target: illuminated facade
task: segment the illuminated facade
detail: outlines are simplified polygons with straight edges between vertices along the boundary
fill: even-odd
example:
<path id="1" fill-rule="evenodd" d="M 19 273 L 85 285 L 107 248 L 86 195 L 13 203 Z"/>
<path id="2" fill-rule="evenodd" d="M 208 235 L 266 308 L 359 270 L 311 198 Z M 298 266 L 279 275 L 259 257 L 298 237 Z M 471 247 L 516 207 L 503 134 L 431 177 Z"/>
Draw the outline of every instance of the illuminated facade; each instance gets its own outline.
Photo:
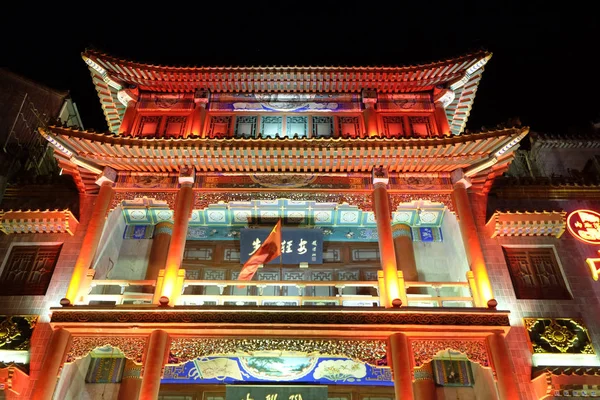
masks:
<path id="1" fill-rule="evenodd" d="M 518 125 L 467 133 L 465 127 L 489 53 L 482 51 L 430 64 L 402 67 L 211 67 L 181 68 L 140 64 L 88 50 L 83 54 L 111 131 L 100 133 L 57 126 L 41 129 L 62 171 L 72 177 L 80 194 L 79 212 L 5 209 L 2 214 L 4 259 L 0 273 L 5 309 L 0 347 L 29 335 L 29 374 L 15 375 L 11 365 L 2 370 L 7 398 L 58 399 L 98 398 L 187 400 L 290 399 L 390 400 L 395 399 L 537 399 L 555 395 L 554 389 L 598 397 L 599 288 L 593 274 L 597 245 L 578 241 L 566 228 L 574 210 L 600 210 L 598 182 L 574 188 L 556 186 L 542 179 L 550 170 L 598 168 L 597 141 L 581 139 L 572 158 L 562 154 L 574 149 Z M 243 263 L 278 221 L 282 221 L 282 257 L 259 268 L 252 282 L 236 280 Z M 592 213 L 579 213 L 589 238 L 599 231 Z"/>

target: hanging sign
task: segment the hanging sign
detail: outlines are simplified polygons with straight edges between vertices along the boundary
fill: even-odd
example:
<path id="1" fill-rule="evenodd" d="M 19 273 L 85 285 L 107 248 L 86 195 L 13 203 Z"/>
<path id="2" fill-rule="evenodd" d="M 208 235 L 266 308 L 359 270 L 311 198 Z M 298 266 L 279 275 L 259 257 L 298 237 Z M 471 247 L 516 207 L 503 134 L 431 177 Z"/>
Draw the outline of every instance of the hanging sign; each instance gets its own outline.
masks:
<path id="1" fill-rule="evenodd" d="M 327 386 L 286 386 L 264 385 L 226 385 L 226 400 L 328 400 L 328 391 Z"/>
<path id="2" fill-rule="evenodd" d="M 322 264 L 323 248 L 323 232 L 319 229 L 307 229 L 283 228 L 281 232 L 282 238 L 281 250 L 282 260 L 279 256 L 268 264 L 299 264 L 305 262 L 311 264 Z M 240 263 L 244 264 L 249 258 L 260 246 L 270 233 L 271 229 L 242 229 L 240 232 Z"/>
<path id="3" fill-rule="evenodd" d="M 574 237 L 579 240 L 586 243 L 600 245 L 600 213 L 590 210 L 575 210 L 568 215 L 567 220 L 567 228 Z"/>

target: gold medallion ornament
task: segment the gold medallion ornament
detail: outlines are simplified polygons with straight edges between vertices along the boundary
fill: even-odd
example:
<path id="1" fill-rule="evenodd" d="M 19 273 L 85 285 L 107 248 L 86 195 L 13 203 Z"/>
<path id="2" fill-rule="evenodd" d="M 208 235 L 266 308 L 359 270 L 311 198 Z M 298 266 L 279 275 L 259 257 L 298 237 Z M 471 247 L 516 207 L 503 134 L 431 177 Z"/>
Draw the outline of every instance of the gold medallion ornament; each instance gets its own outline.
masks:
<path id="1" fill-rule="evenodd" d="M 16 324 L 12 321 L 12 317 L 5 318 L 0 324 L 0 349 L 4 349 L 6 347 L 15 339 L 21 335 L 20 331 Z"/>
<path id="2" fill-rule="evenodd" d="M 565 326 L 559 325 L 553 321 L 550 325 L 546 326 L 546 327 L 542 335 L 540 335 L 541 339 L 545 340 L 549 345 L 559 350 L 563 353 L 573 346 L 577 340 L 577 336 L 573 333 Z"/>

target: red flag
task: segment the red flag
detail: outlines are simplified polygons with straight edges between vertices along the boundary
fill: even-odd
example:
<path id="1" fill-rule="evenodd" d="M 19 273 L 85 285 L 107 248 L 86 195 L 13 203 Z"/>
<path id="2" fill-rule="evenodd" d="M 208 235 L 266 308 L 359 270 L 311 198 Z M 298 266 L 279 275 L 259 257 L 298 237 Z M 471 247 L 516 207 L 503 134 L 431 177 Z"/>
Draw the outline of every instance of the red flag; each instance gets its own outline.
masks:
<path id="1" fill-rule="evenodd" d="M 268 236 L 258 249 L 254 252 L 244 265 L 238 277 L 238 280 L 251 280 L 257 270 L 259 265 L 266 264 L 281 255 L 281 244 L 282 240 L 281 235 L 281 220 L 279 220 Z"/>

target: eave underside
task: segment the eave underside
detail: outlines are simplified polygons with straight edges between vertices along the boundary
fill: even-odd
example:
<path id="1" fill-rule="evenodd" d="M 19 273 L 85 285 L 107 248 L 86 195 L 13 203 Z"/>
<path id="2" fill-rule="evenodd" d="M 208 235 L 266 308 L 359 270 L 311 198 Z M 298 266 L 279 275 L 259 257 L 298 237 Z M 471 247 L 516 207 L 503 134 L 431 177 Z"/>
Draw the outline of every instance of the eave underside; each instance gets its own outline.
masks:
<path id="1" fill-rule="evenodd" d="M 217 172 L 258 173 L 262 172 L 309 173 L 333 173 L 370 172 L 376 166 L 381 166 L 393 173 L 448 173 L 460 168 L 467 169 L 483 161 L 490 160 L 503 147 L 525 135 L 528 130 L 515 128 L 470 135 L 439 139 L 320 139 L 316 140 L 296 139 L 219 139 L 209 140 L 196 138 L 182 139 L 143 139 L 118 137 L 54 127 L 44 133 L 51 142 L 59 143 L 67 153 L 57 148 L 57 158 L 62 168 L 77 176 L 75 180 L 80 189 L 94 184 L 90 181 L 96 174 L 81 166 L 82 162 L 97 169 L 109 167 L 119 171 L 152 172 L 178 172 L 182 166 L 193 166 L 198 173 Z M 494 178 L 502 174 L 509 166 L 514 148 L 495 158 L 493 165 L 472 176 L 474 183 L 489 191 Z"/>

